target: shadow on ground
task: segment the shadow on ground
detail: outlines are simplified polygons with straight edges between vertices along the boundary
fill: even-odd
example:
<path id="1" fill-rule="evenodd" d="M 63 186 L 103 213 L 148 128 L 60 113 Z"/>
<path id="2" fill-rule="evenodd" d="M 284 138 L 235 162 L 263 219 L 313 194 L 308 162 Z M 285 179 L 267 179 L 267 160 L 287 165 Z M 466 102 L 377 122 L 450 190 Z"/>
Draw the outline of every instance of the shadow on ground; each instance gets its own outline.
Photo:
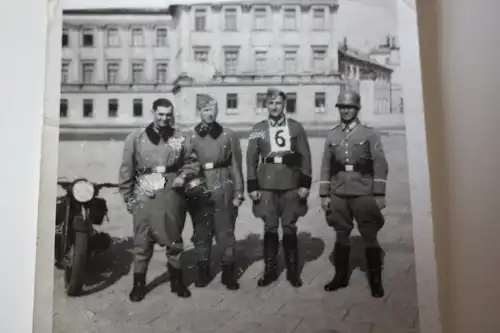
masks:
<path id="1" fill-rule="evenodd" d="M 106 251 L 96 255 L 89 260 L 89 266 L 88 273 L 85 279 L 85 286 L 81 296 L 88 295 L 99 292 L 115 284 L 124 276 L 128 275 L 132 264 L 133 258 L 132 248 L 133 244 L 132 238 L 113 238 L 111 247 Z"/>

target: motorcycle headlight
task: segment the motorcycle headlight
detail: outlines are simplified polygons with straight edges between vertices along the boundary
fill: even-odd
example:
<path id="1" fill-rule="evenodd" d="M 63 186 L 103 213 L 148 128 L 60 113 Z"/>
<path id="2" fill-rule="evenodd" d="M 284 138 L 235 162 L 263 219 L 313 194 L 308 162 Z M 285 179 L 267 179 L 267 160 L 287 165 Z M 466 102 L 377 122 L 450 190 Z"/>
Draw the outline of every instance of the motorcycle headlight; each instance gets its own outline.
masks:
<path id="1" fill-rule="evenodd" d="M 75 183 L 72 188 L 72 194 L 75 199 L 76 200 L 81 203 L 85 203 L 88 202 L 93 199 L 95 191 L 94 187 L 91 183 L 87 181 L 82 180 Z"/>

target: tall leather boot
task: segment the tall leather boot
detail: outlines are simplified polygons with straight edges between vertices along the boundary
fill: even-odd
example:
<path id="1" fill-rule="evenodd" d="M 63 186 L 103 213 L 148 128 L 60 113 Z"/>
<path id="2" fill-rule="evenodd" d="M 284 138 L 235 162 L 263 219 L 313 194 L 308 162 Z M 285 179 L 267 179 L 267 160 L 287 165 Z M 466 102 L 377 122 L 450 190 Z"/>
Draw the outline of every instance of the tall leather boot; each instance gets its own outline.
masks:
<path id="1" fill-rule="evenodd" d="M 221 282 L 224 286 L 225 285 L 228 290 L 237 290 L 241 287 L 240 286 L 237 280 L 235 265 L 234 263 L 222 263 L 221 265 L 222 269 Z"/>
<path id="2" fill-rule="evenodd" d="M 296 234 L 283 234 L 283 244 L 285 263 L 287 271 L 286 276 L 290 284 L 294 287 L 301 287 L 303 283 L 301 279 L 299 274 L 298 259 L 298 240 Z"/>
<path id="3" fill-rule="evenodd" d="M 129 295 L 129 298 L 131 302 L 138 302 L 142 301 L 145 297 L 146 293 L 146 274 L 144 273 L 134 273 L 133 278 L 133 287 Z"/>
<path id="4" fill-rule="evenodd" d="M 374 298 L 380 298 L 384 296 L 384 290 L 382 282 L 382 250 L 378 247 L 370 247 L 365 250 L 366 260 L 367 258 L 368 276 L 371 293 Z"/>
<path id="5" fill-rule="evenodd" d="M 279 247 L 279 235 L 276 233 L 264 233 L 264 255 L 265 267 L 263 276 L 258 280 L 258 286 L 263 287 L 267 286 L 278 279 L 279 275 L 277 265 L 277 255 Z"/>
<path id="6" fill-rule="evenodd" d="M 190 297 L 191 296 L 191 292 L 189 290 L 185 285 L 183 279 L 182 269 L 179 269 L 174 267 L 170 264 L 168 264 L 168 269 L 170 276 L 170 281 L 171 291 L 172 293 L 176 293 L 179 297 L 186 298 Z"/>
<path id="7" fill-rule="evenodd" d="M 198 274 L 197 279 L 195 282 L 195 286 L 199 288 L 201 288 L 205 287 L 210 283 L 211 279 L 210 262 L 208 261 L 200 261 L 197 266 L 198 270 Z"/>
<path id="8" fill-rule="evenodd" d="M 335 274 L 333 279 L 329 283 L 324 286 L 324 290 L 328 292 L 335 291 L 348 286 L 350 277 L 349 265 L 350 257 L 350 246 L 346 245 L 343 245 L 339 243 L 335 243 L 334 253 L 335 269 Z"/>

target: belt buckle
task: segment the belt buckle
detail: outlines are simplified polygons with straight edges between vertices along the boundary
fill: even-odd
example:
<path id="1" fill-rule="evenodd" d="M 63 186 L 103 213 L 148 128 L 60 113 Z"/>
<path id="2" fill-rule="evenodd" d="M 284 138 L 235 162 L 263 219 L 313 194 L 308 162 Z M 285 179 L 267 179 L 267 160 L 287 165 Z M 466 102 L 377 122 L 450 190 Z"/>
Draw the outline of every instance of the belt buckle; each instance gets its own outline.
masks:
<path id="1" fill-rule="evenodd" d="M 166 171 L 166 167 L 164 166 L 158 166 L 154 168 L 154 172 L 159 173 L 165 173 Z"/>
<path id="2" fill-rule="evenodd" d="M 275 156 L 273 159 L 274 163 L 277 164 L 282 164 L 283 162 L 283 158 L 279 156 Z"/>
<path id="3" fill-rule="evenodd" d="M 351 172 L 354 171 L 354 166 L 352 165 L 345 165 L 345 171 Z"/>
<path id="4" fill-rule="evenodd" d="M 214 163 L 207 163 L 204 165 L 204 169 L 209 170 L 213 169 L 214 167 Z"/>

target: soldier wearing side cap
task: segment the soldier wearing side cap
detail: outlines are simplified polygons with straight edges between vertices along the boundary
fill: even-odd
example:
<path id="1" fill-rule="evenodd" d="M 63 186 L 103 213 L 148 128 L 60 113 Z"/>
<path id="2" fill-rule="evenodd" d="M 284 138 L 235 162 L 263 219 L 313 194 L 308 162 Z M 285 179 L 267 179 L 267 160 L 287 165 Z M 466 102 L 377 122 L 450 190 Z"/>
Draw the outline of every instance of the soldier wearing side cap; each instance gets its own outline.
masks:
<path id="1" fill-rule="evenodd" d="M 195 152 L 189 142 L 190 138 L 182 135 L 173 127 L 174 121 L 173 104 L 168 99 L 157 99 L 153 104 L 152 110 L 154 121 L 145 128 L 132 132 L 125 140 L 122 161 L 119 172 L 119 189 L 125 201 L 128 211 L 133 214 L 134 243 L 133 282 L 133 287 L 129 297 L 132 302 L 139 302 L 146 296 L 146 275 L 148 266 L 153 254 L 155 242 L 165 247 L 171 284 L 171 291 L 181 297 L 190 297 L 191 293 L 184 283 L 182 276 L 182 258 L 184 251 L 182 236 L 186 212 L 186 205 L 183 192 L 185 184 L 198 175 L 200 168 Z"/>
<path id="2" fill-rule="evenodd" d="M 188 210 L 191 214 L 194 226 L 194 241 L 196 250 L 198 254 L 198 278 L 195 284 L 199 287 L 205 287 L 210 281 L 211 276 L 210 267 L 210 259 L 213 230 L 217 244 L 221 246 L 222 252 L 221 265 L 222 269 L 221 282 L 228 290 L 237 290 L 240 286 L 237 280 L 235 262 L 235 225 L 239 206 L 243 203 L 244 183 L 242 169 L 242 154 L 239 139 L 233 131 L 224 127 L 217 122 L 218 106 L 214 98 L 206 94 L 198 95 L 197 107 L 201 120 L 195 127 L 191 135 L 191 141 L 197 153 L 205 182 L 205 193 L 195 198 L 188 199 Z"/>
<path id="3" fill-rule="evenodd" d="M 264 223 L 264 252 L 265 268 L 263 276 L 258 280 L 258 286 L 263 287 L 268 285 L 278 279 L 277 262 L 277 256 L 279 248 L 279 240 L 278 229 L 281 225 L 283 232 L 283 247 L 287 272 L 287 279 L 292 286 L 299 288 L 302 284 L 298 267 L 298 259 L 297 220 L 308 212 L 307 200 L 311 184 L 311 154 L 307 136 L 303 126 L 297 121 L 285 116 L 286 94 L 280 90 L 268 89 L 266 96 L 266 105 L 269 115 L 268 119 L 261 121 L 254 126 L 250 135 L 247 151 L 247 190 L 253 202 L 253 212 L 254 216 L 262 219 Z"/>
<path id="4" fill-rule="evenodd" d="M 325 291 L 334 291 L 348 286 L 350 275 L 349 263 L 350 259 L 350 235 L 353 228 L 353 219 L 357 221 L 358 228 L 366 246 L 365 254 L 367 261 L 369 284 L 373 298 L 384 297 L 384 289 L 382 283 L 382 250 L 377 239 L 378 232 L 383 226 L 385 221 L 381 211 L 385 206 L 386 183 L 388 172 L 388 164 L 386 160 L 380 136 L 376 130 L 360 123 L 358 113 L 361 108 L 361 101 L 360 96 L 357 92 L 348 90 L 340 93 L 336 106 L 340 113 L 341 123 L 330 131 L 325 141 L 321 170 L 320 195 L 327 222 L 336 232 L 336 240 L 334 248 L 335 277 L 324 287 Z"/>

